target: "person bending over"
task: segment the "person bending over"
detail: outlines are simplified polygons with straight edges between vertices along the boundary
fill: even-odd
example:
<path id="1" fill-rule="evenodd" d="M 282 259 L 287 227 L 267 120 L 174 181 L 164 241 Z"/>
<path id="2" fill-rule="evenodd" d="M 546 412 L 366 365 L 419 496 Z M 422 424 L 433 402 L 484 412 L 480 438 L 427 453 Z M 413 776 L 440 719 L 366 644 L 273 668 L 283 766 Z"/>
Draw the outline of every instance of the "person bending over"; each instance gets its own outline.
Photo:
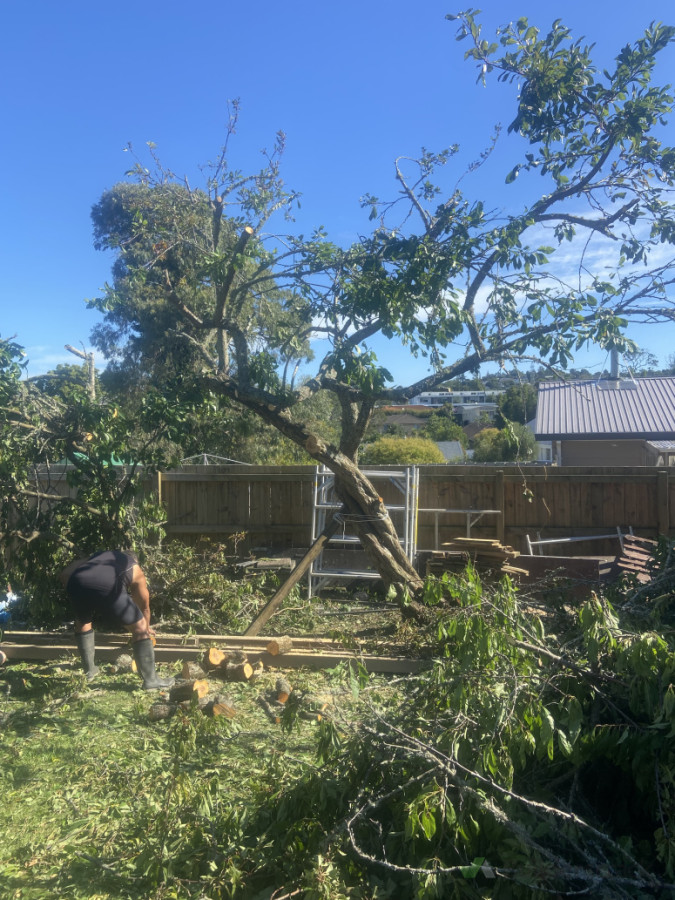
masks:
<path id="1" fill-rule="evenodd" d="M 88 558 L 76 560 L 61 572 L 60 579 L 71 601 L 75 615 L 75 635 L 87 681 L 92 681 L 98 672 L 95 662 L 95 639 L 92 620 L 97 613 L 114 618 L 132 634 L 132 649 L 138 671 L 143 680 L 143 688 L 148 691 L 171 687 L 175 679 L 160 679 L 156 672 L 152 637 L 155 632 L 150 626 L 150 598 L 146 579 L 134 553 L 115 550 L 98 552 Z"/>

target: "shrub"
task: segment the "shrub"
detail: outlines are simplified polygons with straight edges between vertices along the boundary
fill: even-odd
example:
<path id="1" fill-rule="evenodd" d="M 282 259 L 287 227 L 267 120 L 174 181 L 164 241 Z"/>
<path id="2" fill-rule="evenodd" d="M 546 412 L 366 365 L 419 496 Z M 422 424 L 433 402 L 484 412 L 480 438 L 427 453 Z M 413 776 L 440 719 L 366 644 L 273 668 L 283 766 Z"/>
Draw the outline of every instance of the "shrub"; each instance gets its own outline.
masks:
<path id="1" fill-rule="evenodd" d="M 366 446 L 360 456 L 360 462 L 365 465 L 390 464 L 407 464 L 444 463 L 445 460 L 441 451 L 435 442 L 426 438 L 414 437 L 403 438 L 399 437 L 385 436 Z"/>

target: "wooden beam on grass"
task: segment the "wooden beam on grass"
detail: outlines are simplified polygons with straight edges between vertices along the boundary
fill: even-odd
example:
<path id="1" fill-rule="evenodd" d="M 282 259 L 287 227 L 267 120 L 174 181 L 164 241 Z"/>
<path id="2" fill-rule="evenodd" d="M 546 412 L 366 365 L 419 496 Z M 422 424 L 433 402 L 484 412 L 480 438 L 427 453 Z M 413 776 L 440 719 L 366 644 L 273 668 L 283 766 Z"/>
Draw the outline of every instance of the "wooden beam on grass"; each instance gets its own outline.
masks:
<path id="1" fill-rule="evenodd" d="M 248 660 L 252 665 L 262 661 L 265 668 L 288 669 L 302 668 L 325 669 L 335 668 L 339 663 L 360 662 L 368 672 L 373 672 L 402 675 L 418 673 L 432 666 L 434 660 L 403 657 L 374 656 L 353 654 L 347 651 L 331 651 L 313 652 L 293 650 L 281 656 L 275 657 L 265 651 L 256 651 L 248 653 Z M 2 647 L 10 662 L 76 660 L 80 657 L 74 644 L 20 644 L 3 642 Z M 186 661 L 199 662 L 203 655 L 203 648 L 175 645 L 171 646 L 156 646 L 155 659 L 158 664 L 167 664 Z M 96 646 L 96 662 L 115 662 L 121 648 L 113 646 Z"/>

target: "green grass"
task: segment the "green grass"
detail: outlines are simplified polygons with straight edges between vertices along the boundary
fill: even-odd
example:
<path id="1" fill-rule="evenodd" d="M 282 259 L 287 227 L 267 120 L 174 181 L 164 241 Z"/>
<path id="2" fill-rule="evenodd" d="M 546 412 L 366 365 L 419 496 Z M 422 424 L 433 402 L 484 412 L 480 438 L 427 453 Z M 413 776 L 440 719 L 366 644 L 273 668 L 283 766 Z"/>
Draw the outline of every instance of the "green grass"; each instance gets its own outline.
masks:
<path id="1" fill-rule="evenodd" d="M 226 694 L 238 713 L 234 719 L 209 718 L 196 708 L 166 721 L 150 722 L 147 711 L 158 696 L 141 691 L 137 675 L 113 673 L 110 666 L 89 686 L 73 660 L 57 664 L 9 664 L 0 675 L 0 897 L 41 900 L 54 897 L 78 900 L 129 900 L 137 898 L 228 898 L 239 882 L 238 897 L 253 896 L 246 887 L 251 876 L 249 823 L 258 815 L 269 818 L 279 792 L 317 766 L 317 723 L 298 719 L 292 728 L 271 721 L 257 699 L 272 695 L 278 672 L 266 672 L 253 684 L 211 682 L 214 690 Z M 354 706 L 354 699 L 338 672 L 285 672 L 296 690 L 330 696 L 342 712 Z"/>

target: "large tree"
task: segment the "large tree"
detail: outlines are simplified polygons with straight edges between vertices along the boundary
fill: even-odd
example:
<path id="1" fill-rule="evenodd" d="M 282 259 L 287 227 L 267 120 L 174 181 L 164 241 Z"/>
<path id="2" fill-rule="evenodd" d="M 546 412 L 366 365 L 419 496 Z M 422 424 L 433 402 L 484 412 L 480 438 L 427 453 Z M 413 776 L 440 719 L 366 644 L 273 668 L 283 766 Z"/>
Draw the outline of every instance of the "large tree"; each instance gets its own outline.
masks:
<path id="1" fill-rule="evenodd" d="M 671 109 L 672 94 L 651 82 L 657 56 L 673 39 L 674 29 L 654 24 L 637 42 L 620 50 L 612 68 L 600 71 L 592 64 L 591 47 L 574 40 L 559 20 L 544 35 L 523 19 L 498 31 L 498 43 L 485 41 L 473 12 L 453 17 L 483 80 L 497 77 L 514 102 L 513 119 L 503 140 L 520 161 L 502 174 L 514 193 L 509 212 L 491 211 L 483 201 L 437 182 L 458 148 L 396 161 L 397 197 L 389 203 L 370 195 L 363 201 L 375 225 L 372 232 L 347 249 L 334 245 L 321 230 L 307 239 L 269 234 L 270 216 L 290 208 L 296 198 L 285 189 L 279 169 L 280 142 L 259 173 L 250 176 L 228 169 L 226 149 L 206 170 L 206 183 L 198 190 L 160 168 L 134 167 L 135 184 L 117 185 L 93 209 L 97 246 L 117 250 L 112 284 L 95 304 L 106 313 L 99 345 L 117 346 L 127 328 L 128 347 L 153 366 L 161 362 L 191 373 L 200 388 L 230 399 L 255 413 L 335 473 L 338 496 L 358 524 L 363 544 L 386 582 L 418 589 L 421 580 L 406 558 L 378 493 L 358 465 L 358 450 L 377 402 L 400 402 L 488 364 L 538 359 L 563 368 L 578 348 L 592 341 L 606 348 L 631 349 L 625 330 L 631 322 L 672 322 L 675 312 L 671 299 L 675 221 L 669 195 L 675 173 L 675 150 L 661 145 L 658 129 Z M 431 375 L 406 387 L 388 387 L 391 378 L 367 344 L 376 335 L 401 340 L 411 353 L 429 357 Z M 302 419 L 301 404 L 308 397 L 323 391 L 332 393 L 339 404 L 341 433 L 335 444 Z M 299 384 L 292 374 L 308 357 L 308 341 L 321 336 L 330 346 L 312 375 Z M 556 263 L 556 250 L 579 251 L 575 273 Z M 602 270 L 590 269 L 590 251 L 597 246 L 607 262 Z"/>

